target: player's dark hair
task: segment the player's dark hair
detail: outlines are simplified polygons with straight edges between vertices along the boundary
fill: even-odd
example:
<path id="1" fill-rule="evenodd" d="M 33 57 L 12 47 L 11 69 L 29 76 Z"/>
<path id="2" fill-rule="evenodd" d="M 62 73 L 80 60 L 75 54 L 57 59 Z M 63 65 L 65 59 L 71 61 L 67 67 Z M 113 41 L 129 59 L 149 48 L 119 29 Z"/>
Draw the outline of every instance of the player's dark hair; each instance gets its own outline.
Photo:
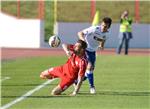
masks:
<path id="1" fill-rule="evenodd" d="M 81 44 L 82 48 L 85 49 L 87 48 L 87 43 L 86 42 L 82 40 L 78 40 L 77 42 Z"/>
<path id="2" fill-rule="evenodd" d="M 107 24 L 108 24 L 109 28 L 110 28 L 112 21 L 112 19 L 108 17 L 104 17 L 102 21 Z"/>

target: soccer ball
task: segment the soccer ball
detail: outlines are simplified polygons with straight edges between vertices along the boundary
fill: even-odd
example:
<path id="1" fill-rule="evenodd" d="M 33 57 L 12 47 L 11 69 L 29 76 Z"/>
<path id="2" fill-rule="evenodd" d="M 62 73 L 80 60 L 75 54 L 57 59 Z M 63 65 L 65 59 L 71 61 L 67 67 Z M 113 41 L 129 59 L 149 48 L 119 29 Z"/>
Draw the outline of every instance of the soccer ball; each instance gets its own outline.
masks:
<path id="1" fill-rule="evenodd" d="M 60 38 L 56 35 L 54 35 L 49 38 L 49 43 L 50 47 L 54 47 L 55 48 L 59 46 L 61 42 Z"/>

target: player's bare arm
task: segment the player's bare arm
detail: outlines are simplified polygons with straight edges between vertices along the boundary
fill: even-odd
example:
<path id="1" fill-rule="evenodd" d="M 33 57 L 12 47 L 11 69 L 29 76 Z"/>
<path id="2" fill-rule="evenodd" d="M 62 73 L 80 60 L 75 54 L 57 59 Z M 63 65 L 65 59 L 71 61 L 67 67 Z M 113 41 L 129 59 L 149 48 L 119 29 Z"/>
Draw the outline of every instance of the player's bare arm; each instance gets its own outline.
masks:
<path id="1" fill-rule="evenodd" d="M 104 48 L 105 40 L 104 40 L 100 41 L 100 43 L 99 47 L 102 51 Z"/>
<path id="2" fill-rule="evenodd" d="M 95 37 L 95 40 L 99 41 L 99 48 L 103 50 L 104 48 L 105 40 L 97 37 Z"/>
<path id="3" fill-rule="evenodd" d="M 71 54 L 69 48 L 67 44 L 62 44 L 62 48 L 63 48 L 67 56 L 70 58 Z"/>
<path id="4" fill-rule="evenodd" d="M 73 93 L 70 95 L 74 96 L 78 93 L 80 88 L 82 84 L 83 77 L 79 76 L 78 77 L 78 81 L 77 85 L 75 85 Z"/>
<path id="5" fill-rule="evenodd" d="M 78 35 L 79 39 L 85 41 L 84 34 L 81 30 L 79 33 L 78 31 Z"/>

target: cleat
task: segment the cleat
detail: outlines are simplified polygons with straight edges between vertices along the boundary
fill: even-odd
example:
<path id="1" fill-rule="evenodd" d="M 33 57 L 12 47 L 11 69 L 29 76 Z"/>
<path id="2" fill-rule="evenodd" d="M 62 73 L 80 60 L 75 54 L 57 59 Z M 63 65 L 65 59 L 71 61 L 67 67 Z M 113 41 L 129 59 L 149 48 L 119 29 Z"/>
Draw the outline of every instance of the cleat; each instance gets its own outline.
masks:
<path id="1" fill-rule="evenodd" d="M 95 88 L 93 87 L 90 88 L 90 93 L 93 94 L 97 93 L 96 92 Z"/>

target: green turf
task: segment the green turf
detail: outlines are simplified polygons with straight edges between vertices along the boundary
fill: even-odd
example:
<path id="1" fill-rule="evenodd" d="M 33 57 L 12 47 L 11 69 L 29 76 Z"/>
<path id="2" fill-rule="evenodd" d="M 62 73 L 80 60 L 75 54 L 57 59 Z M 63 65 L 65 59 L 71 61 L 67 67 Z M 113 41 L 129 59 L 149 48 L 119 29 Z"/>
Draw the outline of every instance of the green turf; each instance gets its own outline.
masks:
<path id="1" fill-rule="evenodd" d="M 74 97 L 68 96 L 72 91 L 74 87 L 71 87 L 67 90 L 59 97 L 50 96 L 50 92 L 57 84 L 59 82 L 58 79 L 54 81 L 49 85 L 36 92 L 24 100 L 12 106 L 10 109 L 149 109 L 150 92 L 149 83 L 150 83 L 149 78 L 150 71 L 149 66 L 149 56 L 98 56 L 97 59 L 96 68 L 94 73 L 95 75 L 95 82 L 97 94 L 93 95 L 89 94 L 89 88 L 87 80 L 84 82 L 78 95 Z M 63 56 L 60 57 L 46 57 L 30 58 L 22 59 L 7 61 L 2 61 L 2 77 L 10 77 L 10 79 L 2 82 L 2 105 L 6 104 L 24 94 L 30 90 L 46 81 L 39 78 L 40 72 L 52 66 L 61 65 L 65 62 L 67 58 Z"/>

